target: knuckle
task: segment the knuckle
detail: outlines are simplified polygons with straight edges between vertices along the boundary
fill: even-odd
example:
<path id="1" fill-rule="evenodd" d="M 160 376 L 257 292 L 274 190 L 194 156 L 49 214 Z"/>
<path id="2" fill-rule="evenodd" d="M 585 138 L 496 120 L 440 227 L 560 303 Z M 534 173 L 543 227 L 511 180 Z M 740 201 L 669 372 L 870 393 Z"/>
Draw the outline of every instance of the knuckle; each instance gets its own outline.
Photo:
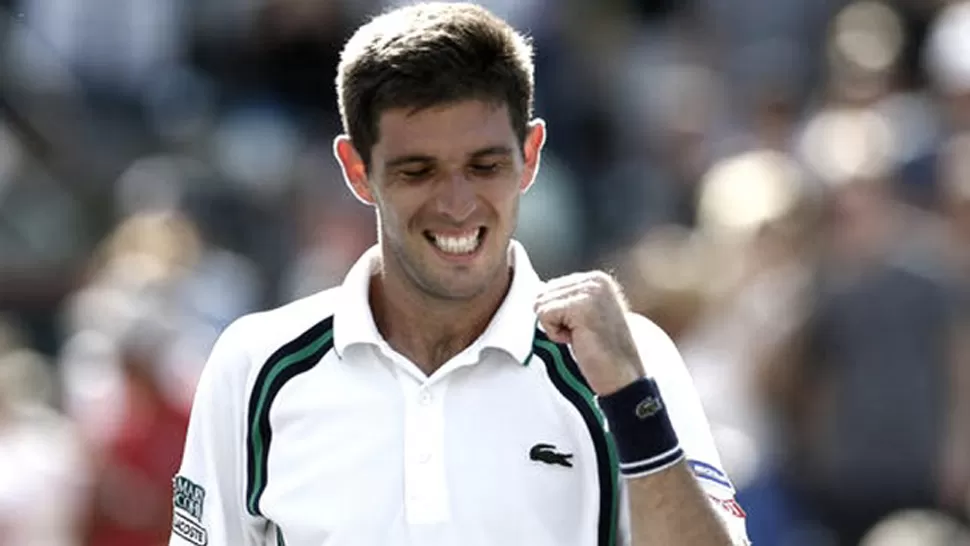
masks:
<path id="1" fill-rule="evenodd" d="M 588 278 L 600 288 L 609 286 L 613 279 L 605 272 L 601 270 L 595 270 L 590 272 Z"/>
<path id="2" fill-rule="evenodd" d="M 606 293 L 611 289 L 611 279 L 607 274 L 598 271 L 590 273 L 587 279 L 587 292 L 598 295 Z"/>

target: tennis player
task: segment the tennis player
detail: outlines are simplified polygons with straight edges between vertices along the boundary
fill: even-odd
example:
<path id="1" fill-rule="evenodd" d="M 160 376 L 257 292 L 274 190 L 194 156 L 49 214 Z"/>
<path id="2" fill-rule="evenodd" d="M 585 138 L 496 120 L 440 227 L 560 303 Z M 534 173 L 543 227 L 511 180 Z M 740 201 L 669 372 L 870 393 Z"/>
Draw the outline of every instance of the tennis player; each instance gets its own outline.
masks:
<path id="1" fill-rule="evenodd" d="M 385 13 L 360 28 L 343 50 L 337 83 L 345 133 L 335 140 L 334 150 L 352 194 L 375 210 L 380 241 L 360 258 L 341 285 L 276 309 L 243 317 L 229 327 L 218 340 L 198 386 L 180 472 L 174 479 L 173 546 L 379 546 L 614 546 L 710 546 L 747 543 L 743 514 L 721 465 L 690 378 L 672 341 L 648 319 L 627 311 L 618 285 L 603 272 L 579 273 L 546 282 L 537 277 L 524 247 L 512 239 L 520 198 L 535 179 L 546 134 L 544 122 L 533 118 L 533 63 L 530 43 L 503 21 L 475 5 L 443 3 L 410 6 Z"/>

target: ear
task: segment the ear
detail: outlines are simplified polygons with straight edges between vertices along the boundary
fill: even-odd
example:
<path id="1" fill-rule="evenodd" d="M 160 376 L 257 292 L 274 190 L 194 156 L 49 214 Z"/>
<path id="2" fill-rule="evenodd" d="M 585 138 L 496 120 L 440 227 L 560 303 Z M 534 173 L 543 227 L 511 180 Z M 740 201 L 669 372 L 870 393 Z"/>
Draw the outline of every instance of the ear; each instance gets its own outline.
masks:
<path id="1" fill-rule="evenodd" d="M 524 168 L 520 188 L 521 192 L 525 193 L 532 185 L 535 180 L 540 164 L 542 149 L 545 143 L 546 135 L 546 128 L 544 120 L 537 118 L 530 122 L 524 145 Z"/>
<path id="2" fill-rule="evenodd" d="M 333 146 L 333 152 L 341 167 L 345 183 L 356 198 L 366 205 L 374 206 L 375 200 L 367 176 L 367 168 L 348 135 L 341 135 L 335 138 Z"/>

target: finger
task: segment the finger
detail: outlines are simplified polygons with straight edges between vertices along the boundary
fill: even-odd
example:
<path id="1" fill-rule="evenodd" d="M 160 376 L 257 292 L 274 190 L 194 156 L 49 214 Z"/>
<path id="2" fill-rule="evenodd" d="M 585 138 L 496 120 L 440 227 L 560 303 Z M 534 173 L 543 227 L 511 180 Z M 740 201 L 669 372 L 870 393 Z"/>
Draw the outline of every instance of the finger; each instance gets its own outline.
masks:
<path id="1" fill-rule="evenodd" d="M 551 298 L 535 305 L 536 315 L 554 317 L 558 320 L 562 321 L 565 325 L 571 328 L 575 326 L 576 321 L 585 310 L 584 303 L 589 299 L 587 295 L 583 293 L 577 293 L 573 294 L 568 294 L 555 298 Z"/>
<path id="2" fill-rule="evenodd" d="M 545 284 L 547 289 L 551 290 L 574 284 L 593 283 L 594 285 L 606 288 L 612 288 L 617 286 L 617 281 L 611 274 L 598 270 L 571 274 L 548 280 Z"/>
<path id="3" fill-rule="evenodd" d="M 570 343 L 572 330 L 582 322 L 578 316 L 581 312 L 582 302 L 587 298 L 584 294 L 574 295 L 547 301 L 537 307 L 536 311 L 539 322 L 543 329 L 552 340 L 562 343 Z"/>
<path id="4" fill-rule="evenodd" d="M 621 291 L 614 278 L 603 272 L 592 272 L 565 276 L 547 282 L 545 291 L 540 295 L 540 299 L 545 299 L 560 294 L 582 291 L 591 294 L 609 294 L 618 295 Z"/>
<path id="5" fill-rule="evenodd" d="M 536 309 L 537 318 L 540 325 L 545 332 L 551 337 L 558 336 L 562 330 L 568 332 L 569 329 L 566 323 L 565 309 L 555 305 L 547 304 Z"/>
<path id="6" fill-rule="evenodd" d="M 553 324 L 554 325 L 543 325 L 543 329 L 550 340 L 558 344 L 572 344 L 572 334 L 570 330 L 564 327 Z"/>
<path id="7" fill-rule="evenodd" d="M 551 340 L 557 343 L 571 343 L 571 329 L 566 325 L 565 309 L 553 306 L 546 306 L 537 313 L 539 325 Z"/>
<path id="8" fill-rule="evenodd" d="M 589 273 L 580 272 L 578 273 L 573 273 L 548 280 L 545 284 L 547 289 L 555 289 L 564 287 L 570 285 L 580 283 L 591 278 Z"/>
<path id="9" fill-rule="evenodd" d="M 566 285 L 551 289 L 546 290 L 537 296 L 535 307 L 537 308 L 550 302 L 573 297 L 579 295 L 586 296 L 595 293 L 596 285 L 594 281 L 589 280 L 578 283 Z"/>

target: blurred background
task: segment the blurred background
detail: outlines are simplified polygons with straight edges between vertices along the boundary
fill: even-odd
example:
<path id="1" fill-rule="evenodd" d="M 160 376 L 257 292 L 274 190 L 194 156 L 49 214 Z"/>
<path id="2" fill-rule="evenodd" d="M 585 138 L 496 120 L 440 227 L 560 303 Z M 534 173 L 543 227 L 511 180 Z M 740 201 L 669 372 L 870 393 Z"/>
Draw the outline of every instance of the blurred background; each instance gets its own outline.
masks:
<path id="1" fill-rule="evenodd" d="M 657 321 L 677 340 L 704 402 L 726 467 L 736 482 L 755 545 L 953 546 L 970 544 L 970 228 L 970 3 L 941 0 L 490 0 L 483 3 L 533 37 L 537 51 L 537 111 L 552 129 L 538 183 L 524 199 L 519 235 L 544 275 L 605 267 L 623 281 L 634 308 Z M 233 318 L 333 286 L 375 237 L 372 212 L 349 196 L 329 150 L 339 127 L 333 83 L 340 47 L 359 23 L 395 2 L 374 0 L 0 0 L 0 546 L 159 546 L 168 540 L 171 477 L 177 467 L 194 384 L 215 337 Z"/>

